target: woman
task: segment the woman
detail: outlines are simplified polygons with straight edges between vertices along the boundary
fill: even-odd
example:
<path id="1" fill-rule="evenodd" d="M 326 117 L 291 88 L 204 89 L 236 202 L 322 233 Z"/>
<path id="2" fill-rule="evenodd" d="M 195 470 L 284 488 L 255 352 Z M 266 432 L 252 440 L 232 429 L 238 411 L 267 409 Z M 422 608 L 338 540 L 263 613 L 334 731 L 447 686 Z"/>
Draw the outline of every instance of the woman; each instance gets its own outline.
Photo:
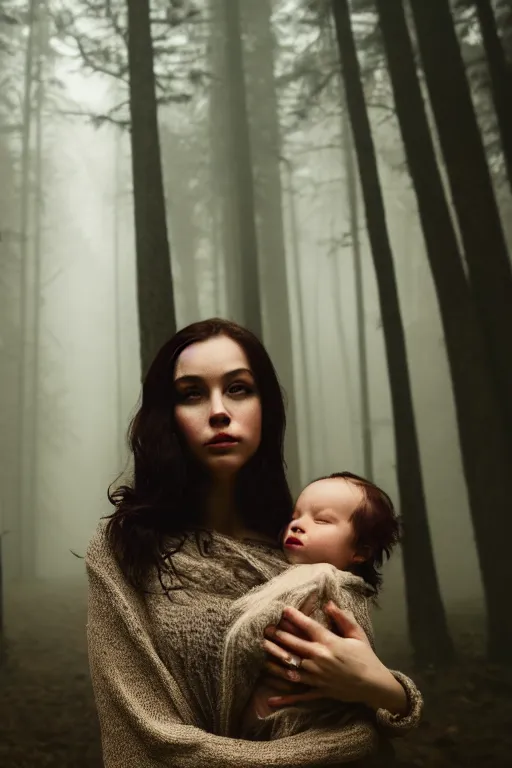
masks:
<path id="1" fill-rule="evenodd" d="M 133 480 L 110 496 L 116 508 L 106 525 L 102 522 L 88 549 L 86 561 L 89 580 L 88 638 L 90 667 L 100 721 L 105 768 L 155 768 L 165 766 L 224 768 L 247 768 L 266 765 L 298 767 L 353 760 L 350 743 L 340 746 L 334 734 L 318 729 L 271 742 L 251 742 L 218 735 L 216 678 L 230 601 L 282 571 L 284 558 L 277 544 L 279 533 L 291 515 L 292 503 L 283 466 L 284 406 L 276 374 L 264 348 L 253 334 L 230 322 L 215 319 L 193 324 L 176 334 L 159 352 L 144 381 L 141 405 L 131 427 L 130 440 L 134 458 Z M 413 726 L 419 717 L 417 692 L 412 683 L 389 672 L 375 656 L 357 625 L 334 612 L 333 617 L 348 637 L 341 638 L 310 619 L 293 614 L 288 617 L 311 641 L 285 634 L 279 643 L 312 660 L 320 647 L 324 665 L 315 679 L 310 667 L 307 683 L 325 696 L 359 702 L 376 711 L 381 723 L 396 732 Z M 271 663 L 271 673 L 286 676 L 286 666 Z"/>

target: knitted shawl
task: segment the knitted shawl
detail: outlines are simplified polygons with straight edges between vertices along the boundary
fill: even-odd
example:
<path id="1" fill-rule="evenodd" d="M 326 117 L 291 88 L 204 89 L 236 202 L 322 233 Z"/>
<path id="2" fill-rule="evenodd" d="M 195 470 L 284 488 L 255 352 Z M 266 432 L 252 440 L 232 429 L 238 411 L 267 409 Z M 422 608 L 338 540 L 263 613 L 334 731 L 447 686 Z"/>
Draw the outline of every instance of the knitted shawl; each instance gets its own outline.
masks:
<path id="1" fill-rule="evenodd" d="M 358 743 L 362 758 L 370 752 L 375 742 L 375 717 L 367 708 L 354 704 L 342 704 L 327 700 L 321 700 L 297 707 L 286 707 L 261 720 L 256 728 L 248 732 L 240 727 L 240 716 L 255 685 L 264 660 L 260 644 L 265 627 L 279 622 L 284 608 L 289 605 L 298 608 L 314 592 L 316 596 L 315 608 L 311 616 L 326 627 L 328 623 L 323 607 L 332 599 L 339 607 L 350 612 L 366 633 L 373 647 L 373 633 L 368 607 L 374 591 L 363 579 L 351 573 L 338 570 L 332 565 L 321 563 L 292 566 L 266 583 L 249 591 L 246 595 L 233 602 L 231 610 L 232 620 L 226 634 L 224 646 L 223 668 L 220 680 L 221 694 L 219 698 L 221 733 L 231 735 L 236 733 L 260 740 L 282 738 L 318 725 L 330 726 L 335 730 L 338 740 L 346 734 L 353 742 L 352 754 Z"/>
<path id="2" fill-rule="evenodd" d="M 89 585 L 87 634 L 90 669 L 100 724 L 105 768 L 268 768 L 293 768 L 332 765 L 354 761 L 374 749 L 377 737 L 373 724 L 360 719 L 342 725 L 310 726 L 291 735 L 267 741 L 253 741 L 225 735 L 241 700 L 238 658 L 246 670 L 257 656 L 254 643 L 249 646 L 246 662 L 233 633 L 239 613 L 234 604 L 252 589 L 285 572 L 288 567 L 280 549 L 255 541 L 240 541 L 212 532 L 187 536 L 180 550 L 172 555 L 173 567 L 161 575 L 166 594 L 156 573 L 149 580 L 146 593 L 140 594 L 127 583 L 109 546 L 102 521 L 87 549 L 86 563 Z M 421 698 L 412 682 L 400 675 L 411 706 L 407 716 L 400 718 L 379 710 L 376 722 L 393 734 L 403 732 L 419 724 Z M 232 671 L 230 659 L 236 658 L 237 669 Z M 221 671 L 229 677 L 221 679 Z"/>

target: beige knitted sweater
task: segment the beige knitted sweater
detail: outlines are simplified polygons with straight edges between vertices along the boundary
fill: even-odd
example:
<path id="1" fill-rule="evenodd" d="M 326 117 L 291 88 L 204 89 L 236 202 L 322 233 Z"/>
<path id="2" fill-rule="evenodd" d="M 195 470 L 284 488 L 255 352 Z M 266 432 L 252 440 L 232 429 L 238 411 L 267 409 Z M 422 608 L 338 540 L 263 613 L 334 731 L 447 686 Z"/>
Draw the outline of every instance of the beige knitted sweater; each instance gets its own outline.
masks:
<path id="1" fill-rule="evenodd" d="M 222 735 L 223 724 L 232 717 L 233 707 L 239 706 L 239 688 L 234 678 L 232 686 L 220 677 L 225 654 L 224 640 L 233 622 L 233 603 L 250 590 L 283 572 L 288 567 L 280 550 L 259 542 L 239 541 L 217 534 L 198 539 L 191 535 L 173 560 L 186 588 L 163 595 L 156 574 L 148 586 L 153 594 L 140 595 L 127 584 L 107 543 L 103 521 L 88 547 L 86 562 L 89 581 L 88 623 L 87 628 L 90 668 L 100 722 L 105 768 L 265 768 L 269 766 L 292 768 L 332 765 L 358 760 L 363 754 L 373 752 L 377 742 L 377 733 L 372 722 L 361 719 L 346 723 L 341 730 L 333 726 L 311 727 L 300 733 L 270 741 L 250 741 Z M 397 718 L 383 711 L 377 712 L 377 722 L 390 733 L 399 733 L 418 725 L 422 699 L 412 682 L 400 675 L 409 698 L 410 711 L 407 717 Z M 172 587 L 174 578 L 170 572 L 164 579 Z"/>

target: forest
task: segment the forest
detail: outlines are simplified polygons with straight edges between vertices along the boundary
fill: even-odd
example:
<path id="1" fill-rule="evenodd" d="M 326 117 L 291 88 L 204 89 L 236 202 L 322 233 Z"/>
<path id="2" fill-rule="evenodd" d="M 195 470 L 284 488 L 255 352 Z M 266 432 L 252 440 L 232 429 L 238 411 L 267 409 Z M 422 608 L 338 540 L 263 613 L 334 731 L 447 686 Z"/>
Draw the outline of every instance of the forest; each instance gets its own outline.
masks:
<path id="1" fill-rule="evenodd" d="M 397 745 L 397 766 L 507 766 L 512 748 L 512 615 L 506 608 L 512 577 L 507 557 L 512 541 L 512 506 L 509 475 L 512 463 L 512 6 L 509 0 L 3 0 L 0 6 L 0 616 L 0 766 L 99 768 L 101 758 L 85 648 L 85 579 L 82 555 L 100 517 L 110 511 L 105 490 L 129 463 L 126 434 L 144 375 L 159 348 L 176 330 L 197 319 L 219 316 L 244 324 L 264 340 L 287 396 L 287 462 L 293 495 L 316 476 L 347 469 L 374 480 L 389 492 L 400 511 L 404 532 L 400 551 L 386 567 L 384 592 L 374 619 L 381 658 L 411 672 L 425 694 L 425 720 L 418 732 Z"/>

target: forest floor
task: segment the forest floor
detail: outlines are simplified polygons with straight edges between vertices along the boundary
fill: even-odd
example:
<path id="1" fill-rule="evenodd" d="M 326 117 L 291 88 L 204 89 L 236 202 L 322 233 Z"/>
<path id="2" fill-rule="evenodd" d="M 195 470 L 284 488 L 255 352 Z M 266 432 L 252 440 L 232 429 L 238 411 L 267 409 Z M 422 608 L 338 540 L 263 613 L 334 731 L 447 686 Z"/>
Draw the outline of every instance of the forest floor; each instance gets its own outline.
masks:
<path id="1" fill-rule="evenodd" d="M 45 583 L 26 589 L 10 587 L 6 607 L 7 638 L 0 671 L 0 768 L 101 768 L 99 733 L 88 672 L 85 639 L 85 585 L 81 583 L 63 585 Z M 417 732 L 396 742 L 397 768 L 453 768 L 506 768 L 512 766 L 512 672 L 487 665 L 475 650 L 480 641 L 465 617 L 457 642 L 465 658 L 448 671 L 429 670 L 422 673 L 412 670 L 406 650 L 389 646 L 385 653 L 386 663 L 411 673 L 426 698 L 423 724 Z"/>

